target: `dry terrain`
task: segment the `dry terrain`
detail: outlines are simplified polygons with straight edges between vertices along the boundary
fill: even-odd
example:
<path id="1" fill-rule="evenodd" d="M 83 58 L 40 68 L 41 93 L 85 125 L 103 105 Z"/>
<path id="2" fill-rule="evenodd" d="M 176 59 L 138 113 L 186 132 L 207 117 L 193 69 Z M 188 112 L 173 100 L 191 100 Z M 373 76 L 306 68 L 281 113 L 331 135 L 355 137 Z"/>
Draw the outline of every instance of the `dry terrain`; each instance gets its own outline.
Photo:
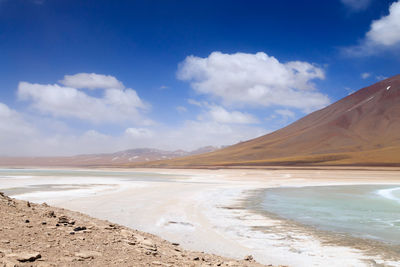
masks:
<path id="1" fill-rule="evenodd" d="M 213 255 L 183 250 L 177 243 L 171 243 L 149 234 L 129 229 L 125 227 L 89 217 L 80 213 L 58 208 L 51 207 L 45 204 L 40 205 L 12 199 L 0 193 L 0 266 L 113 266 L 262 266 L 252 260 L 252 256 L 248 256 L 246 260 L 236 261 Z"/>

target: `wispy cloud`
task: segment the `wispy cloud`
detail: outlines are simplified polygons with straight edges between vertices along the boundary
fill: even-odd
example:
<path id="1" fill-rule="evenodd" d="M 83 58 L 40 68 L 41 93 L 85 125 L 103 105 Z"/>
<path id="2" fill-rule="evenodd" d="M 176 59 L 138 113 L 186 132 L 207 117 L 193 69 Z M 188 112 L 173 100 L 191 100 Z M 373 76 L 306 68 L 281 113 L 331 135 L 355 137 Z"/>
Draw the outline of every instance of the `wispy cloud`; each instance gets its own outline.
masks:
<path id="1" fill-rule="evenodd" d="M 379 75 L 377 75 L 376 78 L 378 81 L 384 80 L 388 78 L 387 76 Z"/>
<path id="2" fill-rule="evenodd" d="M 364 72 L 366 73 L 362 73 L 361 76 L 362 79 L 366 79 L 370 77 L 371 75 L 371 73 Z"/>
<path id="3" fill-rule="evenodd" d="M 371 5 L 371 0 L 341 0 L 342 3 L 348 7 L 353 11 L 360 11 L 364 10 L 369 7 L 370 3 Z"/>

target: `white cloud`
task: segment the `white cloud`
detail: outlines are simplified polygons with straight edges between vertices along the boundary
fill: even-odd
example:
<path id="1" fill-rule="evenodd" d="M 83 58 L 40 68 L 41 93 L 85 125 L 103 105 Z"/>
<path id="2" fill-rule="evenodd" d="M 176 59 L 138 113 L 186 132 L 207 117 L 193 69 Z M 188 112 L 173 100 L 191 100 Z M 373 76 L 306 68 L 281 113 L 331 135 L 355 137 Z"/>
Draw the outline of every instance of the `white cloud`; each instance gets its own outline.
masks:
<path id="1" fill-rule="evenodd" d="M 252 124 L 260 122 L 255 118 L 255 117 L 250 114 L 237 111 L 232 111 L 230 112 L 220 106 L 210 106 L 207 114 L 211 117 L 211 120 L 219 123 L 230 124 Z"/>
<path id="2" fill-rule="evenodd" d="M 242 124 L 226 124 L 213 121 L 202 121 L 188 120 L 180 127 L 163 131 L 162 139 L 165 139 L 161 146 L 167 149 L 173 149 L 179 147 L 183 149 L 190 150 L 196 149 L 200 147 L 210 145 L 214 146 L 229 145 L 261 136 L 269 132 L 269 131 L 263 128 Z M 159 143 L 160 139 L 158 138 L 153 144 Z"/>
<path id="3" fill-rule="evenodd" d="M 105 75 L 93 73 L 80 73 L 73 75 L 65 75 L 63 80 L 58 81 L 62 84 L 68 87 L 71 87 L 79 89 L 85 88 L 90 89 L 121 89 L 125 88 L 122 82 L 118 81 L 115 77 L 109 75 Z"/>
<path id="4" fill-rule="evenodd" d="M 149 107 L 140 99 L 135 90 L 131 89 L 107 89 L 103 91 L 102 97 L 97 97 L 91 96 L 80 90 L 70 87 L 65 87 L 55 84 L 54 85 L 34 84 L 26 82 L 20 82 L 18 88 L 18 96 L 20 100 L 31 102 L 31 106 L 42 113 L 49 114 L 55 117 L 76 118 L 94 123 L 112 123 L 133 122 L 139 124 L 150 124 L 151 121 L 143 117 L 141 112 L 146 111 Z"/>
<path id="5" fill-rule="evenodd" d="M 29 105 L 28 113 L 18 112 L 0 103 L 0 155 L 19 156 L 60 156 L 82 154 L 108 153 L 133 148 L 146 147 L 172 150 L 177 149 L 193 150 L 205 145 L 229 145 L 268 133 L 264 128 L 248 124 L 258 123 L 257 119 L 249 113 L 233 110 L 203 101 L 188 100 L 193 104 L 198 106 L 203 119 L 189 120 L 178 126 L 151 123 L 141 114 L 147 110 L 147 106 L 132 89 L 101 88 L 97 93 L 89 94 L 88 90 L 55 84 L 36 84 L 25 82 L 20 82 L 17 94 L 21 101 L 26 101 Z M 74 119 L 97 123 L 76 126 L 70 123 Z M 110 131 L 109 126 L 105 123 L 122 123 Z M 122 126 L 124 130 L 117 130 Z M 108 134 L 103 132 L 113 132 Z"/>
<path id="6" fill-rule="evenodd" d="M 370 31 L 366 35 L 367 39 L 377 45 L 386 46 L 392 46 L 400 43 L 400 1 L 392 3 L 389 9 L 389 15 L 385 16 L 378 20 L 372 22 Z"/>
<path id="7" fill-rule="evenodd" d="M 295 116 L 295 113 L 293 111 L 286 109 L 279 109 L 274 111 L 278 114 L 285 118 L 292 118 L 292 120 Z"/>
<path id="8" fill-rule="evenodd" d="M 362 79 L 366 79 L 370 77 L 371 75 L 371 73 L 362 73 L 361 76 Z"/>
<path id="9" fill-rule="evenodd" d="M 278 106 L 298 108 L 306 112 L 321 108 L 331 103 L 328 96 L 317 91 L 312 81 L 315 79 L 324 79 L 324 70 L 306 62 L 296 61 L 282 63 L 273 57 L 261 52 L 254 54 L 239 53 L 231 54 L 224 54 L 220 52 L 214 52 L 206 58 L 202 58 L 193 56 L 188 56 L 179 66 L 177 75 L 179 79 L 191 82 L 191 87 L 198 93 L 209 95 L 222 101 L 224 105 L 231 105 L 235 104 L 257 106 L 269 106 L 273 105 Z"/>
<path id="10" fill-rule="evenodd" d="M 11 138 L 15 138 L 19 136 L 28 136 L 35 132 L 30 124 L 26 122 L 18 112 L 9 108 L 6 104 L 0 103 L 0 132 L 1 140 L 4 141 L 3 138 L 7 136 L 7 139 Z"/>
<path id="11" fill-rule="evenodd" d="M 140 137 L 140 138 L 144 137 L 149 138 L 147 137 L 152 137 L 154 136 L 154 132 L 149 129 L 143 128 L 127 128 L 125 131 L 125 133 L 127 136 L 136 138 Z"/>
<path id="12" fill-rule="evenodd" d="M 353 10 L 356 11 L 364 10 L 365 9 L 370 5 L 371 1 L 372 0 L 341 0 L 342 3 Z"/>
<path id="13" fill-rule="evenodd" d="M 400 0 L 391 4 L 389 8 L 389 14 L 377 20 L 375 20 L 371 23 L 370 30 L 366 34 L 365 38 L 359 43 L 361 44 L 351 47 L 345 48 L 344 51 L 346 54 L 354 56 L 361 56 L 370 55 L 386 49 L 398 48 L 400 45 Z"/>
<path id="14" fill-rule="evenodd" d="M 33 125 L 29 124 L 17 111 L 11 109 L 6 105 L 0 102 L 0 145 L 1 149 L 0 152 L 0 156 L 7 155 L 15 155 L 19 153 L 26 153 L 27 150 L 30 150 L 30 145 L 37 135 L 38 133 Z"/>

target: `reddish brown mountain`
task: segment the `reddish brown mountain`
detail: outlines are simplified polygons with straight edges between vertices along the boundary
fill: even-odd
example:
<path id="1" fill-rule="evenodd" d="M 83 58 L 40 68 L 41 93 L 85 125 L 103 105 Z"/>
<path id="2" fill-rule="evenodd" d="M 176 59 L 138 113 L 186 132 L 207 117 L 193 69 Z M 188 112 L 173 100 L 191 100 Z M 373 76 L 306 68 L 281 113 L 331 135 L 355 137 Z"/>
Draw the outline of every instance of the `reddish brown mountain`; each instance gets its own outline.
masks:
<path id="1" fill-rule="evenodd" d="M 161 161 L 149 164 L 151 166 L 182 166 L 189 167 L 247 165 L 368 165 L 400 165 L 400 75 L 398 75 L 362 89 L 321 110 L 312 113 L 284 128 L 261 137 L 234 145 L 214 152 L 167 161 Z"/>

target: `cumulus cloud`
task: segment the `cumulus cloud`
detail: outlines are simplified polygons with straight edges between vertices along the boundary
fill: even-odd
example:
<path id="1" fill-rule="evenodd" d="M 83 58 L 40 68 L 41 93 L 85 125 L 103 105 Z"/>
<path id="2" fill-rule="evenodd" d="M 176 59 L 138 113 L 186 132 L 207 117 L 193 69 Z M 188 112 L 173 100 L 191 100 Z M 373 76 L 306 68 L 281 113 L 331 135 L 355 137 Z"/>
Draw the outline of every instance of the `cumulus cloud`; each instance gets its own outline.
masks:
<path id="1" fill-rule="evenodd" d="M 378 20 L 373 21 L 371 25 L 371 29 L 369 31 L 366 35 L 367 39 L 377 45 L 384 46 L 392 46 L 400 43 L 400 1 L 391 4 L 389 11 L 389 15 L 385 16 Z"/>
<path id="2" fill-rule="evenodd" d="M 377 20 L 375 20 L 371 23 L 370 30 L 366 34 L 366 35 L 359 45 L 354 46 L 343 49 L 345 53 L 352 56 L 361 56 L 370 55 L 378 52 L 384 50 L 396 48 L 400 47 L 400 0 L 391 4 L 389 8 L 389 15 L 384 16 Z"/>
<path id="3" fill-rule="evenodd" d="M 240 53 L 230 54 L 226 54 L 219 52 L 213 52 L 207 58 L 203 58 L 192 56 L 188 56 L 179 66 L 177 74 L 179 79 L 190 82 L 192 88 L 198 93 L 208 95 L 221 100 L 224 105 L 235 105 L 233 104 L 256 106 L 280 106 L 297 108 L 307 112 L 324 107 L 330 103 L 328 96 L 317 91 L 313 82 L 314 79 L 324 79 L 324 71 L 320 68 L 307 62 L 295 61 L 284 63 L 279 62 L 276 58 L 261 52 L 254 54 Z"/>
<path id="4" fill-rule="evenodd" d="M 93 73 L 80 73 L 73 75 L 65 75 L 63 80 L 58 81 L 67 87 L 71 87 L 79 89 L 85 88 L 90 89 L 121 89 L 125 88 L 122 82 L 121 82 L 114 77 L 109 75 L 105 75 Z"/>
<path id="5" fill-rule="evenodd" d="M 112 123 L 133 122 L 139 124 L 151 124 L 150 120 L 143 117 L 142 112 L 148 110 L 148 105 L 144 103 L 133 89 L 113 89 L 105 88 L 101 97 L 90 96 L 83 91 L 76 88 L 61 86 L 57 84 L 37 84 L 25 82 L 20 82 L 17 93 L 20 100 L 31 102 L 31 107 L 45 114 L 49 114 L 55 117 L 74 118 L 100 124 L 103 123 Z"/>
<path id="6" fill-rule="evenodd" d="M 359 11 L 364 10 L 370 5 L 371 1 L 372 0 L 341 0 L 342 3 L 354 11 Z"/>
<path id="7" fill-rule="evenodd" d="M 41 84 L 25 82 L 19 82 L 17 94 L 19 100 L 27 102 L 30 106 L 22 111 L 14 110 L 4 104 L 0 103 L 0 155 L 17 156 L 64 156 L 69 155 L 107 153 L 133 148 L 145 147 L 171 150 L 178 149 L 192 150 L 202 146 L 212 145 L 216 146 L 229 145 L 265 134 L 267 130 L 257 125 L 258 121 L 254 116 L 248 113 L 220 106 L 216 104 L 201 100 L 188 99 L 189 103 L 198 107 L 201 118 L 191 119 L 174 126 L 157 123 L 153 123 L 144 116 L 149 106 L 142 101 L 134 90 L 124 87 L 116 88 L 112 83 L 86 82 L 74 78 L 85 76 L 79 75 L 72 75 L 73 79 L 65 76 L 62 84 Z M 75 124 L 76 119 L 93 124 Z M 95 92 L 88 92 L 88 89 L 101 89 Z M 119 123 L 110 129 L 110 123 Z M 109 77 L 105 75 L 98 75 L 93 77 L 103 76 Z M 178 110 L 184 111 L 183 106 Z"/>

